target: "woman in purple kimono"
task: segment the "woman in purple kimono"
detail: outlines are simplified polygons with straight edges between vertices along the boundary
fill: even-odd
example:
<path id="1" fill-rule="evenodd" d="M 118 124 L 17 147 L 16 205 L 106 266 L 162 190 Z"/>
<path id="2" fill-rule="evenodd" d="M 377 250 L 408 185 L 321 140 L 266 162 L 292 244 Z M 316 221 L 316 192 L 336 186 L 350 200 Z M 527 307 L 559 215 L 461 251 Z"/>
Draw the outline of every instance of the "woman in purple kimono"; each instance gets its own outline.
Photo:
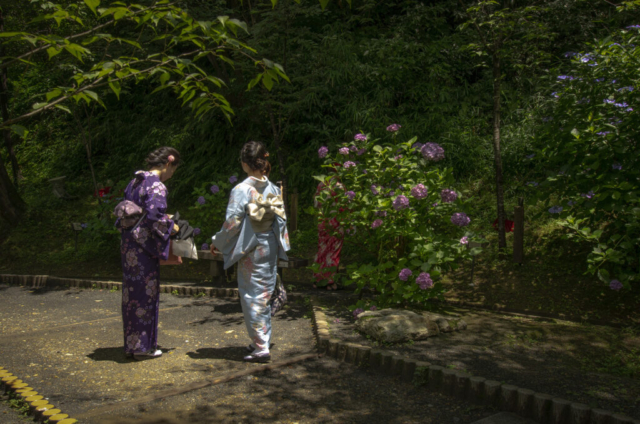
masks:
<path id="1" fill-rule="evenodd" d="M 149 171 L 138 171 L 125 190 L 125 198 L 139 206 L 143 212 L 141 220 L 132 227 L 123 229 L 118 220 L 115 225 L 122 231 L 121 244 L 121 256 L 123 272 L 122 301 L 122 309 L 124 333 L 124 348 L 127 355 L 139 359 L 161 356 L 162 351 L 157 348 L 159 293 L 159 261 L 168 259 L 170 244 L 170 235 L 178 231 L 178 227 L 167 213 L 167 190 L 163 182 L 171 178 L 180 161 L 179 152 L 171 147 L 162 147 L 149 154 L 146 160 Z"/>

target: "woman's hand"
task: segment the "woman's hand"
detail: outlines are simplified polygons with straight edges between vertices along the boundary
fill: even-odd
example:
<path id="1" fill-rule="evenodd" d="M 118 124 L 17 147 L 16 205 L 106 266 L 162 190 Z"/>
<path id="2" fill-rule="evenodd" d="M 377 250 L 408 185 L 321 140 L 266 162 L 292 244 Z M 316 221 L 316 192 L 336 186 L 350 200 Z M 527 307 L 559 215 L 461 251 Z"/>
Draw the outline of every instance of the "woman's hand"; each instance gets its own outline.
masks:
<path id="1" fill-rule="evenodd" d="M 220 253 L 213 244 L 210 247 L 210 251 L 212 255 L 219 255 Z"/>

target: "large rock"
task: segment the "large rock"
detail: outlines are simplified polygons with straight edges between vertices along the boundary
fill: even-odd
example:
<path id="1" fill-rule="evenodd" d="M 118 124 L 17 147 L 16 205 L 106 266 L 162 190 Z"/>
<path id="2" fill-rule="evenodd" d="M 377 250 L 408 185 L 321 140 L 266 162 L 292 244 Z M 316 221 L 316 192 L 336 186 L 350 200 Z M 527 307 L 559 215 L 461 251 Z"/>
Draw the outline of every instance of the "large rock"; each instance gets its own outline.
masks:
<path id="1" fill-rule="evenodd" d="M 439 334 L 439 325 L 434 321 L 430 320 L 426 317 L 410 311 L 391 309 L 382 309 L 384 310 L 369 311 L 359 314 L 356 323 L 356 328 L 360 331 L 380 341 L 391 343 L 405 342 L 411 340 L 422 340 Z"/>

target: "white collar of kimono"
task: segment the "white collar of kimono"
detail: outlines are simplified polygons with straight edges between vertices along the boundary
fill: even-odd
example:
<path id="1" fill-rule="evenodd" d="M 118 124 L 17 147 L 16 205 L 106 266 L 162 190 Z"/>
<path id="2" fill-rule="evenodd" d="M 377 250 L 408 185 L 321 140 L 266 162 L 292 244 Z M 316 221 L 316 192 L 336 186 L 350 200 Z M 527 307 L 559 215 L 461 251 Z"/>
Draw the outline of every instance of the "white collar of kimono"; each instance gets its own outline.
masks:
<path id="1" fill-rule="evenodd" d="M 264 176 L 263 175 L 263 179 L 258 179 L 254 177 L 249 177 L 242 182 L 256 188 L 262 188 L 266 187 L 269 183 L 268 177 Z"/>

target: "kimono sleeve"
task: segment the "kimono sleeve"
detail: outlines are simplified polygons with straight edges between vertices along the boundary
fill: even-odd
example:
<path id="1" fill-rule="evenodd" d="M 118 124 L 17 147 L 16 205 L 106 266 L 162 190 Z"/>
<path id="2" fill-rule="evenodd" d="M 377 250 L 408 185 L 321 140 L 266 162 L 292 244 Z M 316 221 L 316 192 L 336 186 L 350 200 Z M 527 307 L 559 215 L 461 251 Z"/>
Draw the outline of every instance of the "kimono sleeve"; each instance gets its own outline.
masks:
<path id="1" fill-rule="evenodd" d="M 244 218 L 246 214 L 245 209 L 248 202 L 248 196 L 245 190 L 240 186 L 236 186 L 231 192 L 226 214 L 226 219 L 222 226 L 221 230 L 213 236 L 212 243 L 217 249 L 224 253 L 228 253 L 233 249 L 237 242 Z"/>
<path id="2" fill-rule="evenodd" d="M 151 234 L 157 248 L 157 254 L 161 259 L 165 260 L 169 257 L 170 237 L 174 224 L 173 220 L 169 219 L 166 213 L 167 207 L 167 190 L 163 183 L 159 181 L 146 183 L 146 195 L 144 201 L 144 210 L 146 213 L 147 226 L 151 229 Z"/>

